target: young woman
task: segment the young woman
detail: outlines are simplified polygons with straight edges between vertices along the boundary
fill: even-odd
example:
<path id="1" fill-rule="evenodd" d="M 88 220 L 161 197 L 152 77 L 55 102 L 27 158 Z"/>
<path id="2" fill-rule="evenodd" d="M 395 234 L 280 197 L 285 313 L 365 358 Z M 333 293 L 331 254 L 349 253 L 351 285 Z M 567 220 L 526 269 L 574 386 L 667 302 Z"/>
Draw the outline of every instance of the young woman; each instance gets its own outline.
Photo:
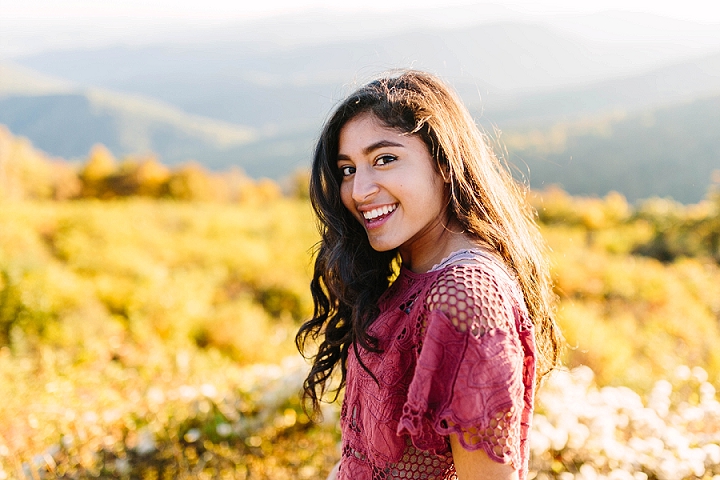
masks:
<path id="1" fill-rule="evenodd" d="M 542 241 L 521 191 L 490 149 L 469 114 L 455 94 L 435 76 L 416 71 L 407 71 L 371 82 L 342 101 L 324 127 L 315 152 L 309 194 L 322 231 L 311 287 L 315 308 L 313 318 L 301 327 L 296 340 L 302 352 L 309 338 L 320 342 L 304 389 L 316 412 L 334 373 L 339 369 L 344 396 L 341 412 L 342 458 L 331 475 L 341 479 L 524 479 L 527 473 L 529 432 L 535 382 L 557 364 L 559 336 L 553 317 L 553 295 Z"/>

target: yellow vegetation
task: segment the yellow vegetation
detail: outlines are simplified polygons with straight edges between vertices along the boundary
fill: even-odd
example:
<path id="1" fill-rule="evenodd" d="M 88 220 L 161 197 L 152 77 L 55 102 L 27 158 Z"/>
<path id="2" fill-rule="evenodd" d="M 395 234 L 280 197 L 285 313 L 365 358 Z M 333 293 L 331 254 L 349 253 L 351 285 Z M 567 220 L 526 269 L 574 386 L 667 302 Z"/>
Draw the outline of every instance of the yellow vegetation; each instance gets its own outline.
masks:
<path id="1" fill-rule="evenodd" d="M 293 178 L 293 198 L 283 197 L 275 182 L 250 180 L 238 171 L 211 174 L 195 163 L 169 169 L 152 157 L 116 159 L 102 146 L 95 147 L 80 167 L 52 160 L 0 129 L 0 399 L 0 471 L 18 471 L 37 454 L 74 436 L 76 442 L 50 457 L 67 459 L 58 468 L 75 479 L 101 473 L 122 478 L 123 461 L 136 461 L 144 475 L 158 474 L 157 462 L 168 462 L 170 475 L 179 464 L 221 466 L 246 469 L 231 478 L 288 478 L 319 475 L 335 458 L 333 429 L 314 430 L 296 403 L 282 407 L 281 416 L 258 423 L 256 429 L 231 434 L 234 443 L 218 438 L 231 415 L 257 415 L 239 370 L 260 362 L 275 363 L 294 352 L 293 337 L 298 324 L 313 312 L 309 294 L 312 248 L 318 238 L 300 172 Z M 532 194 L 543 232 L 552 250 L 553 273 L 560 302 L 558 318 L 569 344 L 565 363 L 592 367 L 599 384 L 629 385 L 641 393 L 682 365 L 705 368 L 714 384 L 720 383 L 720 194 L 714 189 L 700 205 L 685 206 L 656 198 L 631 207 L 617 192 L 602 198 L 573 198 L 558 188 Z M 228 391 L 226 397 L 192 411 L 175 395 L 210 378 Z M 147 465 L 136 454 L 146 429 L 151 429 L 170 454 Z M 321 438 L 323 449 L 300 459 L 292 442 Z M 208 439 L 202 448 L 192 441 L 198 430 Z M 154 404 L 151 399 L 161 395 L 168 401 Z M 226 401 L 234 406 L 217 411 Z M 125 401 L 134 411 L 118 407 Z"/>

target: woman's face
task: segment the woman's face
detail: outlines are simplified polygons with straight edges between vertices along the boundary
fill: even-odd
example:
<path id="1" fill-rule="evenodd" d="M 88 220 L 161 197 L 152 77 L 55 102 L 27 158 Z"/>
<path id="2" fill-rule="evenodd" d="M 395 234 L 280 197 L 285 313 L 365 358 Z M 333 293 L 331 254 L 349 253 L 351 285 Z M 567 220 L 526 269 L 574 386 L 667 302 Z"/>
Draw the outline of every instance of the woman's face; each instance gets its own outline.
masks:
<path id="1" fill-rule="evenodd" d="M 436 169 L 434 161 L 422 139 L 416 135 L 408 135 L 386 127 L 372 114 L 366 113 L 357 116 L 344 125 L 340 132 L 337 165 L 342 174 L 342 181 L 340 191 L 343 204 L 365 228 L 371 247 L 379 252 L 399 248 L 404 261 L 420 251 L 433 248 L 435 242 L 443 233 L 446 222 L 446 210 L 445 182 Z"/>

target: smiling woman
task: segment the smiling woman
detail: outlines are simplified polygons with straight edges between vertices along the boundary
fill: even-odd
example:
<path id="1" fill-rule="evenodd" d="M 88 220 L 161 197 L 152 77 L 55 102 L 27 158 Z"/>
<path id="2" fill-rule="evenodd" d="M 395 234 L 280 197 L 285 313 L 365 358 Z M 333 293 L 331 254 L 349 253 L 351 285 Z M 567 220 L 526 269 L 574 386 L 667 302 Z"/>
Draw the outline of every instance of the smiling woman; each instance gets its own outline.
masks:
<path id="1" fill-rule="evenodd" d="M 349 96 L 337 109 L 324 128 L 316 149 L 309 192 L 322 235 L 311 286 L 315 306 L 314 317 L 301 327 L 296 340 L 302 352 L 309 338 L 321 342 L 305 385 L 305 395 L 317 410 L 334 370 L 339 368 L 345 393 L 341 412 L 342 458 L 333 475 L 340 479 L 523 479 L 527 476 L 529 426 L 532 415 L 535 381 L 556 365 L 560 338 L 553 319 L 553 297 L 541 239 L 519 188 L 489 149 L 466 109 L 448 87 L 432 75 L 413 70 L 374 81 Z"/>
<path id="2" fill-rule="evenodd" d="M 338 166 L 343 175 L 340 193 L 343 204 L 365 228 L 370 245 L 377 251 L 387 251 L 399 248 L 404 262 L 416 270 L 425 270 L 440 260 L 446 252 L 437 248 L 437 242 L 448 234 L 447 199 L 445 192 L 445 182 L 436 170 L 431 156 L 422 139 L 414 135 L 405 135 L 397 130 L 384 127 L 374 115 L 367 113 L 353 118 L 341 129 L 339 143 Z"/>

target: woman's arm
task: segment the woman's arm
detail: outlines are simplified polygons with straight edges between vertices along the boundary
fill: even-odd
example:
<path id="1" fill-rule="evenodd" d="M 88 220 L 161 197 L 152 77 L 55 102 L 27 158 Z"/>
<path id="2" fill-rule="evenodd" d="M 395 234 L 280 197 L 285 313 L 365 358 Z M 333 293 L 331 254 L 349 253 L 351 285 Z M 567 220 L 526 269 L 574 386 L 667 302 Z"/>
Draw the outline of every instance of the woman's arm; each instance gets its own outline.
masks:
<path id="1" fill-rule="evenodd" d="M 450 441 L 454 463 L 457 474 L 458 480 L 518 480 L 518 472 L 510 465 L 497 462 L 489 458 L 485 451 L 481 449 L 470 451 L 465 449 L 461 444 L 456 434 L 450 434 Z"/>

